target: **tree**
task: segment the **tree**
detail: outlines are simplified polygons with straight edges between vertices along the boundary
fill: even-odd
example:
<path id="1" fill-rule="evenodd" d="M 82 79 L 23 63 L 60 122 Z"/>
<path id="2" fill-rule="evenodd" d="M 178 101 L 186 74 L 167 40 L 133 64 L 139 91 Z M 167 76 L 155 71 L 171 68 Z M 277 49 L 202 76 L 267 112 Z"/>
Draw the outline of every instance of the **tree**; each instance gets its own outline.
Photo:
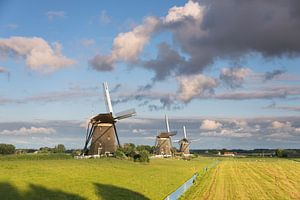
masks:
<path id="1" fill-rule="evenodd" d="M 54 147 L 54 151 L 52 152 L 57 153 L 64 153 L 65 151 L 66 150 L 64 145 L 62 144 L 58 144 L 58 145 Z"/>
<path id="2" fill-rule="evenodd" d="M 14 154 L 15 152 L 15 146 L 11 144 L 0 144 L 0 154 L 4 154 L 2 155 L 9 154 Z"/>
<path id="3" fill-rule="evenodd" d="M 47 147 L 42 147 L 39 149 L 39 153 L 47 153 L 51 152 L 51 148 Z"/>
<path id="4" fill-rule="evenodd" d="M 145 150 L 149 152 L 150 153 L 152 153 L 152 147 L 148 145 L 138 145 L 136 148 L 137 151 L 140 151 Z"/>
<path id="5" fill-rule="evenodd" d="M 287 157 L 287 152 L 283 149 L 277 149 L 275 153 L 277 157 Z"/>

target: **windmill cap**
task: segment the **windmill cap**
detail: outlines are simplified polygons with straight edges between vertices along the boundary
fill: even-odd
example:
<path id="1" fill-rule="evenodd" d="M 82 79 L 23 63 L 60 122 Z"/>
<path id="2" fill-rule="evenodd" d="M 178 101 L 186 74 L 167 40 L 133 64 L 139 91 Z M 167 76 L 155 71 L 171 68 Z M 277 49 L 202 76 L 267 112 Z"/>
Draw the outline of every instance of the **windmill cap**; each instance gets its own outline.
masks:
<path id="1" fill-rule="evenodd" d="M 168 132 L 164 132 L 160 133 L 157 137 L 162 138 L 168 138 L 168 137 L 176 135 L 176 133 Z"/>
<path id="2" fill-rule="evenodd" d="M 95 116 L 91 119 L 91 122 L 97 122 L 110 123 L 114 123 L 114 118 L 113 118 L 111 113 L 105 113 L 103 114 L 99 114 Z"/>

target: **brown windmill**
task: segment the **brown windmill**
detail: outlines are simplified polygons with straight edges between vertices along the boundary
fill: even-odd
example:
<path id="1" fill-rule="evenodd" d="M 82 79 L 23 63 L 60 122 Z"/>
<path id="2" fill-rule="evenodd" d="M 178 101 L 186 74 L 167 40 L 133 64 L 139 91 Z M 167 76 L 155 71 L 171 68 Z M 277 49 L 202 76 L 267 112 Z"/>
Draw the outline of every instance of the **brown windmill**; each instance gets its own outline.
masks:
<path id="1" fill-rule="evenodd" d="M 104 82 L 103 85 L 104 96 L 106 101 L 107 113 L 99 114 L 91 118 L 87 128 L 86 139 L 83 151 L 84 155 L 88 154 L 89 155 L 110 155 L 114 153 L 120 144 L 117 132 L 116 125 L 115 125 L 117 121 L 126 118 L 130 117 L 136 114 L 135 110 L 131 109 L 117 114 L 114 116 L 109 92 L 107 82 Z M 90 147 L 88 148 L 89 143 Z"/>
<path id="2" fill-rule="evenodd" d="M 177 135 L 176 134 L 176 132 L 170 132 L 169 124 L 167 114 L 165 117 L 166 128 L 167 130 L 166 132 L 162 132 L 158 135 L 156 137 L 155 151 L 156 155 L 167 157 L 171 157 L 172 155 L 172 145 L 171 136 Z"/>
<path id="3" fill-rule="evenodd" d="M 190 155 L 189 147 L 190 143 L 190 142 L 187 138 L 186 130 L 185 126 L 183 126 L 183 130 L 184 136 L 180 141 L 179 139 L 179 144 L 180 146 L 179 151 L 183 156 L 187 156 Z"/>

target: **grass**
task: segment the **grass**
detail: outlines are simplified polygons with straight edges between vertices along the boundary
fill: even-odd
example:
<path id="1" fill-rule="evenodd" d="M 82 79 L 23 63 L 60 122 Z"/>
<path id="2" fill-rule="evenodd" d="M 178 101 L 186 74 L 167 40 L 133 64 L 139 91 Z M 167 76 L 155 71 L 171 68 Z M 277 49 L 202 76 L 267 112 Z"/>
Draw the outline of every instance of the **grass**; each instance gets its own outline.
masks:
<path id="1" fill-rule="evenodd" d="M 272 158 L 265 159 L 249 158 L 231 158 L 227 159 L 224 159 L 215 167 L 211 169 L 201 178 L 197 182 L 185 195 L 183 199 L 205 199 L 209 200 L 236 199 L 278 199 L 282 200 L 287 199 L 300 199 L 300 163 L 292 160 Z"/>
<path id="2" fill-rule="evenodd" d="M 213 158 L 197 158 L 190 161 L 171 159 L 154 159 L 148 164 L 135 163 L 131 161 L 112 159 L 104 159 L 74 160 L 67 156 L 51 155 L 32 155 L 28 156 L 10 156 L 0 157 L 0 195 L 1 199 L 82 199 L 101 199 L 105 200 L 122 199 L 162 199 L 168 194 L 173 191 L 193 175 L 194 172 L 201 171 L 206 166 L 213 162 Z"/>

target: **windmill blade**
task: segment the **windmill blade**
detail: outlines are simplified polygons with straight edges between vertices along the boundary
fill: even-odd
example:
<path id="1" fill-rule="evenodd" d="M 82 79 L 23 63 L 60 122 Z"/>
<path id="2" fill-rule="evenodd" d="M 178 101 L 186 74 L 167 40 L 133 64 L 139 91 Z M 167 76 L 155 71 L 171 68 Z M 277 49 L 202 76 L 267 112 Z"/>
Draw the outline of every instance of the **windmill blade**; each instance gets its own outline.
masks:
<path id="1" fill-rule="evenodd" d="M 199 139 L 194 139 L 188 140 L 191 142 L 193 142 L 201 140 L 203 138 L 197 138 Z"/>
<path id="2" fill-rule="evenodd" d="M 88 144 L 89 144 L 92 137 L 94 128 L 95 128 L 94 124 L 92 124 L 91 128 L 90 126 L 90 122 L 89 124 L 86 131 L 87 131 L 86 134 L 86 139 L 84 147 L 82 153 L 83 154 L 87 153 L 88 148 Z"/>
<path id="3" fill-rule="evenodd" d="M 168 122 L 168 117 L 169 116 L 165 115 L 165 120 L 167 132 L 170 132 L 169 121 Z"/>
<path id="4" fill-rule="evenodd" d="M 181 140 L 172 140 L 173 143 L 176 143 L 180 141 Z"/>
<path id="5" fill-rule="evenodd" d="M 116 140 L 117 138 L 118 147 L 122 146 L 120 144 L 119 138 L 117 132 L 115 123 L 114 122 L 113 127 L 115 132 Z"/>
<path id="6" fill-rule="evenodd" d="M 112 105 L 110 96 L 107 82 L 104 82 L 103 85 L 103 90 L 106 104 L 107 112 L 109 113 L 113 113 Z"/>
<path id="7" fill-rule="evenodd" d="M 128 118 L 133 116 L 137 114 L 136 113 L 135 109 L 130 109 L 128 110 L 127 110 L 117 113 L 114 119 L 118 119 L 117 120 Z"/>
<path id="8" fill-rule="evenodd" d="M 184 138 L 187 139 L 186 129 L 184 125 L 183 128 Z"/>

